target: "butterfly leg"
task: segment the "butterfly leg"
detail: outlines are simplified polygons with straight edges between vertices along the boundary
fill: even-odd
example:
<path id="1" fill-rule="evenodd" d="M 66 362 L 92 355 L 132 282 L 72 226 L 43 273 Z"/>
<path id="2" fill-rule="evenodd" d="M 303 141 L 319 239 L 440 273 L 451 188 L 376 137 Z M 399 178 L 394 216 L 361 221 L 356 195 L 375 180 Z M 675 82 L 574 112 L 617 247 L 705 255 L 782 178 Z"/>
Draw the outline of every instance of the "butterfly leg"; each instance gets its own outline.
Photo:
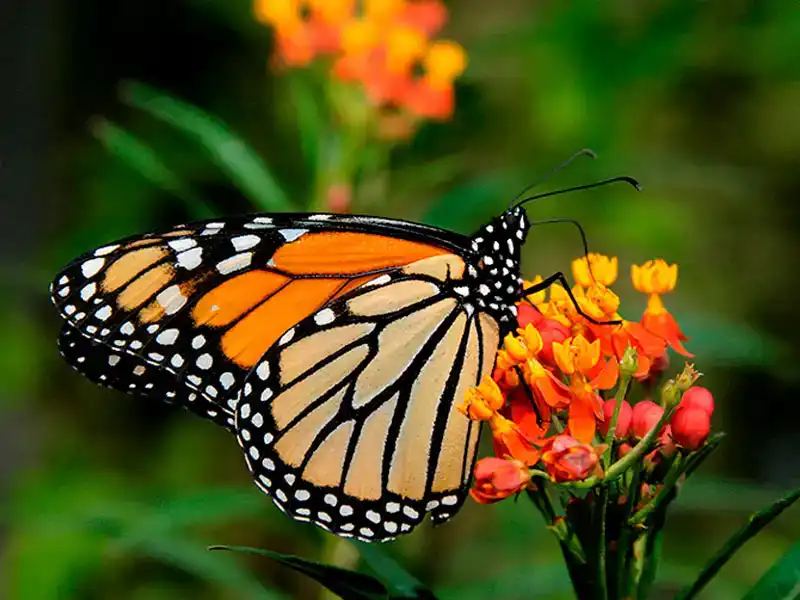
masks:
<path id="1" fill-rule="evenodd" d="M 616 325 L 622 322 L 618 320 L 598 321 L 584 312 L 581 308 L 575 297 L 563 272 L 557 272 L 534 285 L 523 289 L 523 297 L 542 291 L 550 287 L 556 283 L 560 283 L 565 290 L 579 315 L 596 325 Z"/>

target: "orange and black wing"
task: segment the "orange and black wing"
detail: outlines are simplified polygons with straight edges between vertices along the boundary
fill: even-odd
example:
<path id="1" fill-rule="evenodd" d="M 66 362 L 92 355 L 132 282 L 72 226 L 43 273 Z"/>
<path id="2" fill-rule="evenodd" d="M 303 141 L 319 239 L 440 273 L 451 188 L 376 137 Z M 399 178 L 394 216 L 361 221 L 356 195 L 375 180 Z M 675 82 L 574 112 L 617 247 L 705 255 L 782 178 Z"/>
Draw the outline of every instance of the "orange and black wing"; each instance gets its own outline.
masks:
<path id="1" fill-rule="evenodd" d="M 237 410 L 237 435 L 257 485 L 272 497 L 277 506 L 297 519 L 311 521 L 341 536 L 354 536 L 366 541 L 389 539 L 413 529 L 429 512 L 434 522 L 444 522 L 459 509 L 467 494 L 480 429 L 454 407 L 468 389 L 491 371 L 499 341 L 499 324 L 489 315 L 473 310 L 454 289 L 463 285 L 464 262 L 454 255 L 442 255 L 418 261 L 365 283 L 340 298 L 336 298 L 299 323 L 270 348 L 247 379 Z"/>
<path id="2" fill-rule="evenodd" d="M 241 217 L 226 221 L 208 221 L 126 239 L 99 248 L 78 258 L 57 275 L 50 289 L 53 301 L 66 322 L 60 344 L 62 353 L 73 367 L 99 383 L 137 395 L 151 396 L 182 405 L 231 429 L 235 407 L 244 379 L 265 351 L 289 329 L 319 307 L 364 281 L 417 260 L 457 251 L 464 244 L 461 237 L 436 229 L 395 220 L 356 216 L 289 214 Z"/>

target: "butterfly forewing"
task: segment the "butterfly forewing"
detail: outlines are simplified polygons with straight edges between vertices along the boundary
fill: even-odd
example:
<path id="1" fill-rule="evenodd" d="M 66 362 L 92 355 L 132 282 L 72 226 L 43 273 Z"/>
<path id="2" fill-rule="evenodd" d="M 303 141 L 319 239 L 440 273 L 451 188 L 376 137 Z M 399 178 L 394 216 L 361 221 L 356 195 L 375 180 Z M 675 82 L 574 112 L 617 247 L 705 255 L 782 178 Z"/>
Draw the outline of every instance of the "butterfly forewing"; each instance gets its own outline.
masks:
<path id="1" fill-rule="evenodd" d="M 327 215 L 284 215 L 272 217 L 256 216 L 225 222 L 204 222 L 109 244 L 77 259 L 56 277 L 51 295 L 63 318 L 89 339 L 127 355 L 168 373 L 187 388 L 204 399 L 199 405 L 211 405 L 212 420 L 230 420 L 245 376 L 272 343 L 305 316 L 366 277 L 445 250 L 409 239 L 386 238 L 383 244 L 374 244 L 375 235 L 361 232 L 363 221 Z M 138 389 L 115 385 L 116 378 L 106 384 L 136 394 Z M 376 219 L 373 229 L 385 221 Z"/>

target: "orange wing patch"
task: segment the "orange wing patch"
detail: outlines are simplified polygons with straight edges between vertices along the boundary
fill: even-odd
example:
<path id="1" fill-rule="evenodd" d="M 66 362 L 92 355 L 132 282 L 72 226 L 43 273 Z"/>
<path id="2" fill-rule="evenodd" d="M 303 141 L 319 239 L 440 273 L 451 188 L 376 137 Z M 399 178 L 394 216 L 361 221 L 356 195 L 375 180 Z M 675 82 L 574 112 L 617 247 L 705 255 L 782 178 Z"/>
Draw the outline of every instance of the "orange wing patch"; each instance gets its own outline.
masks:
<path id="1" fill-rule="evenodd" d="M 320 232 L 318 233 L 307 233 L 296 240 L 286 244 L 276 251 L 273 257 L 275 267 L 291 274 L 350 275 L 406 265 L 427 258 L 450 252 L 427 244 L 371 234 L 351 232 Z"/>
<path id="2" fill-rule="evenodd" d="M 222 336 L 222 351 L 233 361 L 244 368 L 251 368 L 271 345 L 285 332 L 321 306 L 345 284 L 348 280 L 335 278 L 321 278 L 295 280 L 252 311 Z"/>
<path id="3" fill-rule="evenodd" d="M 237 276 L 223 283 L 206 294 L 199 300 L 192 311 L 192 317 L 196 325 L 205 325 L 216 327 L 227 325 L 261 302 L 269 295 L 274 293 L 291 281 L 288 277 L 266 271 L 252 271 Z"/>

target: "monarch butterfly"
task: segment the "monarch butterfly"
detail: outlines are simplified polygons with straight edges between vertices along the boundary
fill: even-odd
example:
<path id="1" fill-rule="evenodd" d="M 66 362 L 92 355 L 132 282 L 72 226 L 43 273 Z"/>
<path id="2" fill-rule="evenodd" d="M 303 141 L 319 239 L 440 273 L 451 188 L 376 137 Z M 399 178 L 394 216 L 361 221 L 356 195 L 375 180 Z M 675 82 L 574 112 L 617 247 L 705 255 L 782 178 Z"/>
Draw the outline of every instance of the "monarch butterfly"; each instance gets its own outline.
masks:
<path id="1" fill-rule="evenodd" d="M 459 510 L 467 494 L 481 426 L 454 409 L 467 390 L 492 371 L 495 355 L 504 335 L 516 326 L 516 302 L 533 290 L 523 290 L 519 255 L 531 225 L 523 206 L 527 197 L 469 236 L 406 221 L 364 216 L 329 214 L 260 214 L 190 224 L 120 240 L 82 255 L 62 270 L 51 285 L 51 298 L 65 322 L 59 340 L 61 353 L 72 367 L 97 383 L 136 395 L 157 397 L 186 408 L 234 433 L 256 485 L 283 511 L 299 521 L 310 521 L 340 536 L 384 541 L 412 530 L 428 513 L 435 524 L 446 521 Z M 566 279 L 559 272 L 537 286 L 537 290 Z M 630 178 L 615 179 L 534 197 L 585 188 Z"/>

